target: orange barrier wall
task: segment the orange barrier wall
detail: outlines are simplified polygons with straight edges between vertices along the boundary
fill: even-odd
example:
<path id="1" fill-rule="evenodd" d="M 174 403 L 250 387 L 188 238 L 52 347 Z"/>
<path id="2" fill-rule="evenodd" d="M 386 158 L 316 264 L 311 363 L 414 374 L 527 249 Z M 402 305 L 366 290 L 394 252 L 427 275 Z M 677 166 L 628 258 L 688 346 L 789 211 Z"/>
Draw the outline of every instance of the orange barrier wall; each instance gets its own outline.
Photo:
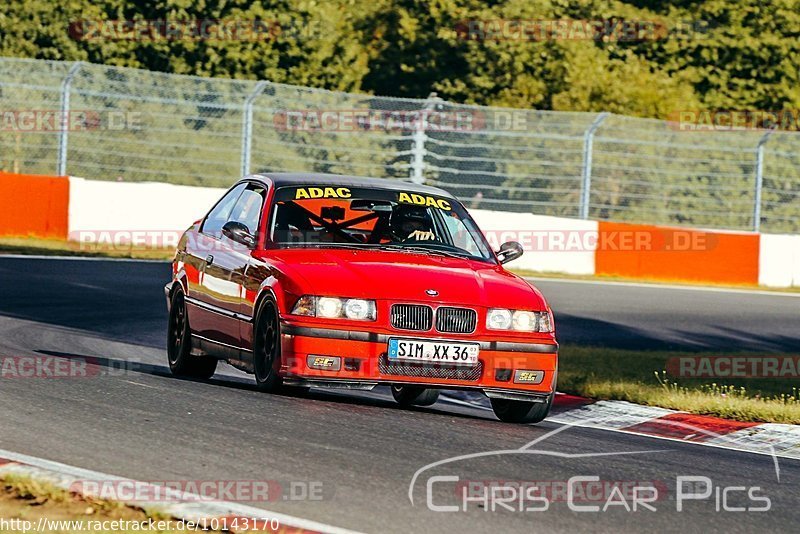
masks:
<path id="1" fill-rule="evenodd" d="M 759 234 L 726 233 L 620 223 L 600 222 L 596 258 L 596 275 L 613 275 L 649 279 L 696 281 L 741 284 L 759 284 Z"/>
<path id="2" fill-rule="evenodd" d="M 0 235 L 9 236 L 31 236 L 64 239 L 68 237 L 69 181 L 68 177 L 59 177 L 15 174 L 0 172 Z"/>

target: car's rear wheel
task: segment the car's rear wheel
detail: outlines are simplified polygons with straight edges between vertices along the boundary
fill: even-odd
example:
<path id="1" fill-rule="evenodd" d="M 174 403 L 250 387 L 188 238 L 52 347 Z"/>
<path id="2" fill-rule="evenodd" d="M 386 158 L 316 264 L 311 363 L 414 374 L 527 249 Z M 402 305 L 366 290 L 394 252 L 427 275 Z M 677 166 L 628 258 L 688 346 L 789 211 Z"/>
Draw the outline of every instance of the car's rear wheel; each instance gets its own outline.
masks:
<path id="1" fill-rule="evenodd" d="M 206 379 L 212 377 L 217 367 L 217 360 L 207 356 L 191 356 L 191 340 L 189 322 L 183 290 L 177 289 L 172 296 L 168 326 L 168 344 L 167 348 L 170 371 L 175 375 Z"/>
<path id="2" fill-rule="evenodd" d="M 438 399 L 440 393 L 438 389 L 424 388 L 416 386 L 398 385 L 392 385 L 391 390 L 394 398 L 401 406 L 429 406 L 434 404 Z"/>
<path id="3" fill-rule="evenodd" d="M 276 391 L 281 385 L 281 380 L 275 368 L 280 359 L 280 342 L 279 317 L 276 303 L 270 298 L 266 298 L 260 308 L 255 325 L 256 329 L 254 339 L 254 370 L 257 386 L 260 390 L 268 392 Z"/>
<path id="4" fill-rule="evenodd" d="M 549 412 L 555 394 L 551 394 L 546 402 L 538 402 L 522 401 L 494 398 L 490 399 L 493 410 L 495 414 L 501 421 L 509 423 L 526 424 L 536 423 L 540 422 L 546 418 Z"/>

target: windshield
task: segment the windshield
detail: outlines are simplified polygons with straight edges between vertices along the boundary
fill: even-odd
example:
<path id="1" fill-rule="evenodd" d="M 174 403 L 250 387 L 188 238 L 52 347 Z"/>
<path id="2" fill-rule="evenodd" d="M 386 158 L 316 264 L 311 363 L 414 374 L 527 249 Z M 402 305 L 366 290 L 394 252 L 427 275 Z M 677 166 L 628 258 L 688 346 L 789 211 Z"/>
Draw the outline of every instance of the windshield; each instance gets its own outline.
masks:
<path id="1" fill-rule="evenodd" d="M 467 257 L 487 261 L 495 261 L 489 247 L 476 225 L 461 204 L 450 198 L 410 191 L 395 191 L 373 188 L 359 188 L 309 185 L 298 187 L 283 187 L 276 190 L 271 227 L 271 240 L 278 247 L 336 247 L 376 248 Z"/>

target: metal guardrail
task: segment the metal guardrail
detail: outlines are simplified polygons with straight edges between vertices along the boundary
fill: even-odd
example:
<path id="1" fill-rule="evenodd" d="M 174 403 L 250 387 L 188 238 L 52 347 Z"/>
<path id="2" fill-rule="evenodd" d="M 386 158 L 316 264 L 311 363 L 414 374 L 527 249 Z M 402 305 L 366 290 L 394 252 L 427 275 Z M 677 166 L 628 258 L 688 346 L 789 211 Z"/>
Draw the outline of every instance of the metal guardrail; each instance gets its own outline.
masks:
<path id="1" fill-rule="evenodd" d="M 569 217 L 786 233 L 800 233 L 800 133 L 753 131 L 684 131 L 669 122 L 600 113 L 559 112 L 459 105 L 436 98 L 406 99 L 342 93 L 260 81 L 212 79 L 82 63 L 0 58 L 0 169 L 13 172 L 69 174 L 99 180 L 156 181 L 207 186 L 226 186 L 248 171 L 306 171 L 364 175 L 424 182 L 449 189 L 471 207 Z"/>

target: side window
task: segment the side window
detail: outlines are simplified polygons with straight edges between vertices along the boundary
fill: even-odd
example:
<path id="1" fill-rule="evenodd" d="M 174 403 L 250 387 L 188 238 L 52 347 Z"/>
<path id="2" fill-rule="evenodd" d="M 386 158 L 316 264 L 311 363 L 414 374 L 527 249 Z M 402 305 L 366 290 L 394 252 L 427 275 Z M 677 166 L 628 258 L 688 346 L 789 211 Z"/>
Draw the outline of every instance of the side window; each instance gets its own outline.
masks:
<path id="1" fill-rule="evenodd" d="M 249 184 L 243 192 L 234 206 L 227 220 L 239 222 L 246 226 L 251 234 L 255 236 L 259 228 L 259 223 L 266 196 L 266 187 L 256 184 Z"/>
<path id="2" fill-rule="evenodd" d="M 455 246 L 473 255 L 480 256 L 482 252 L 481 247 L 477 244 L 464 222 L 454 212 L 448 212 L 444 217 L 445 223 Z"/>
<path id="3" fill-rule="evenodd" d="M 228 192 L 217 204 L 208 215 L 202 225 L 201 232 L 207 235 L 219 238 L 221 237 L 221 229 L 228 220 L 236 202 L 242 192 L 247 186 L 247 184 L 241 184 Z"/>

